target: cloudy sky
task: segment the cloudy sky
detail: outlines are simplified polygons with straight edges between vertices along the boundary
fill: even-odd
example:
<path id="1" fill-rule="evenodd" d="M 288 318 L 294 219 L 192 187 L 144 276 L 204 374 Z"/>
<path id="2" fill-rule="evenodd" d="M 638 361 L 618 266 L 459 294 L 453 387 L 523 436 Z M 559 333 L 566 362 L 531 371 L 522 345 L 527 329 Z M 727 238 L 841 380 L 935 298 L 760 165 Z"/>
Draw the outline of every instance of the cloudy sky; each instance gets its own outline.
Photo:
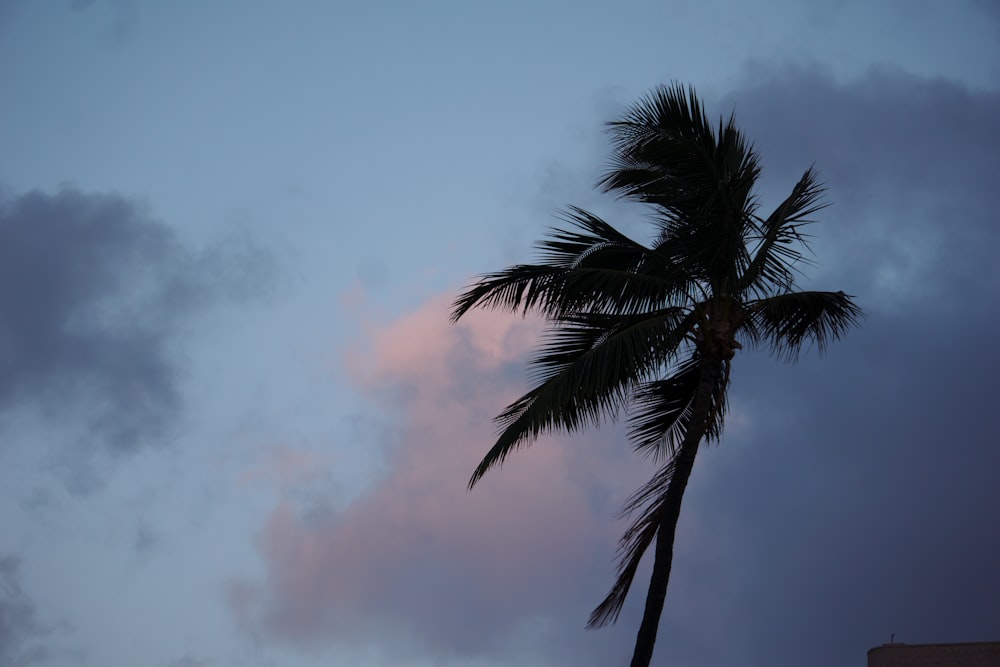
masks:
<path id="1" fill-rule="evenodd" d="M 765 0 L 576 0 L 167 3 L 150 0 L 0 0 L 0 666 L 80 667 L 601 666 L 627 664 L 643 600 L 634 595 L 616 627 L 586 632 L 584 622 L 613 580 L 620 505 L 652 471 L 613 425 L 572 438 L 544 438 L 466 493 L 467 476 L 492 441 L 492 416 L 528 386 L 524 363 L 537 339 L 539 322 L 484 311 L 449 325 L 449 303 L 475 275 L 533 258 L 533 244 L 567 204 L 583 205 L 645 239 L 643 211 L 594 192 L 608 149 L 601 125 L 654 85 L 676 80 L 695 84 L 713 116 L 734 113 L 763 156 L 763 206 L 774 205 L 812 163 L 824 174 L 830 204 L 813 230 L 817 261 L 803 285 L 852 293 L 866 310 L 865 325 L 827 353 L 790 366 L 751 351 L 736 358 L 728 432 L 696 464 L 680 525 L 674 570 L 654 664 L 694 667 L 865 665 L 867 649 L 895 638 L 908 643 L 1000 640 L 1000 414 L 995 405 L 1000 357 L 1000 223 L 995 202 L 1000 174 L 1000 5 L 993 0 Z"/>

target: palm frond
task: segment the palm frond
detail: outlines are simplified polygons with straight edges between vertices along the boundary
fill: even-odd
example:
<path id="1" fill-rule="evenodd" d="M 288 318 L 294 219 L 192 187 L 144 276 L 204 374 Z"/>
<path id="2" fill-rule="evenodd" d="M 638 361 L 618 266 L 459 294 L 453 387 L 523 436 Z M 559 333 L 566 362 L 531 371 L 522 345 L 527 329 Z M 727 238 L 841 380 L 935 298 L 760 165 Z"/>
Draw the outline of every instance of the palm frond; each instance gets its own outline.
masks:
<path id="1" fill-rule="evenodd" d="M 619 266 L 618 262 L 624 261 L 626 266 L 631 266 L 639 261 L 650 252 L 649 248 L 635 241 L 598 216 L 578 207 L 571 206 L 559 215 L 563 221 L 569 223 L 571 229 L 552 228 L 548 239 L 543 239 L 537 246 L 542 250 L 545 263 L 569 269 L 589 263 L 593 265 L 609 264 Z"/>
<path id="2" fill-rule="evenodd" d="M 618 555 L 618 574 L 610 591 L 604 600 L 595 607 L 590 616 L 586 628 L 591 629 L 599 628 L 616 621 L 624 604 L 638 568 L 643 556 L 656 537 L 660 522 L 661 503 L 652 503 L 634 520 L 619 542 Z M 630 500 L 623 513 L 626 517 L 646 502 L 636 502 L 637 497 L 655 496 L 662 499 L 673 478 L 676 466 L 676 457 L 672 457 Z"/>
<path id="3" fill-rule="evenodd" d="M 496 419 L 499 429 L 497 441 L 474 471 L 469 483 L 471 489 L 490 468 L 501 464 L 510 452 L 533 441 L 542 433 L 558 430 L 573 432 L 587 425 L 597 425 L 603 419 L 614 419 L 624 406 L 631 388 L 663 366 L 683 342 L 686 334 L 696 321 L 692 312 L 681 308 L 667 308 L 650 314 L 615 316 L 598 313 L 582 313 L 561 318 L 546 334 L 546 341 L 540 352 L 531 362 L 537 386 L 507 407 Z"/>
<path id="4" fill-rule="evenodd" d="M 554 319 L 553 324 L 543 336 L 543 344 L 539 352 L 530 362 L 535 380 L 543 382 L 556 376 L 565 375 L 570 368 L 581 375 L 595 374 L 594 384 L 601 384 L 608 373 L 646 367 L 647 363 L 662 363 L 675 354 L 678 347 L 693 330 L 698 320 L 692 308 L 668 307 L 649 313 L 619 315 L 589 312 L 582 312 Z M 584 378 L 572 379 L 579 384 L 578 391 L 587 392 L 590 382 Z"/>
<path id="5" fill-rule="evenodd" d="M 563 217 L 572 226 L 568 229 L 554 228 L 539 245 L 544 263 L 516 265 L 500 272 L 485 275 L 458 297 L 453 305 L 452 320 L 456 321 L 475 306 L 526 312 L 534 309 L 550 316 L 585 310 L 626 313 L 654 310 L 675 301 L 687 299 L 690 288 L 688 275 L 667 256 L 632 240 L 598 217 L 573 206 Z"/>
<path id="6" fill-rule="evenodd" d="M 565 296 L 558 310 L 550 309 L 550 313 L 557 316 L 568 312 L 585 310 L 620 313 L 635 313 L 654 310 L 674 303 L 691 301 L 691 274 L 670 256 L 634 241 L 597 216 L 577 207 L 570 207 L 563 216 L 576 230 L 557 230 L 539 245 L 546 263 L 565 267 L 568 272 L 566 277 Z"/>
<path id="7" fill-rule="evenodd" d="M 817 173 L 810 167 L 794 187 L 791 194 L 765 219 L 759 222 L 757 243 L 753 253 L 753 259 L 742 276 L 740 283 L 740 294 L 745 293 L 749 290 L 761 295 L 769 291 L 790 289 L 794 282 L 794 266 L 805 259 L 802 251 L 808 248 L 805 238 L 799 228 L 813 221 L 809 217 L 826 206 L 821 200 L 825 189 L 819 181 Z"/>
<path id="8" fill-rule="evenodd" d="M 717 131 L 712 127 L 693 89 L 676 85 L 656 89 L 628 110 L 623 120 L 609 124 L 613 145 L 611 166 L 598 185 L 606 191 L 654 205 L 659 209 L 660 241 L 673 240 L 675 259 L 682 265 L 690 265 L 689 272 L 705 276 L 716 290 L 735 291 L 738 279 L 749 263 L 746 242 L 756 204 L 752 191 L 760 172 L 758 155 L 731 118 L 726 122 L 720 120 Z"/>
<path id="9" fill-rule="evenodd" d="M 858 325 L 863 313 L 850 296 L 841 291 L 835 292 L 803 291 L 776 295 L 749 302 L 746 306 L 748 316 L 744 326 L 744 332 L 755 345 L 766 342 L 776 356 L 793 362 L 797 359 L 804 345 L 814 345 L 821 354 L 830 341 L 839 339 L 852 327 Z"/>
<path id="10" fill-rule="evenodd" d="M 657 215 L 654 220 L 660 227 L 660 235 L 654 248 L 660 253 L 669 256 L 673 264 L 691 277 L 703 283 L 708 290 L 716 294 L 735 293 L 741 276 L 750 262 L 745 240 L 750 216 L 723 204 L 716 206 L 713 198 L 706 206 L 702 216 L 693 224 L 691 215 L 680 221 L 670 214 Z"/>
<path id="11" fill-rule="evenodd" d="M 620 540 L 618 551 L 618 576 L 608 595 L 592 612 L 587 628 L 596 628 L 615 621 L 620 613 L 641 560 L 660 529 L 663 512 L 676 516 L 679 511 L 686 479 L 681 480 L 680 488 L 673 488 L 678 465 L 684 455 L 692 457 L 686 463 L 687 475 L 693 462 L 693 456 L 703 438 L 716 441 L 721 435 L 726 409 L 729 374 L 725 364 L 716 371 L 707 371 L 694 355 L 676 368 L 670 378 L 648 384 L 638 391 L 634 401 L 643 407 L 632 426 L 630 437 L 636 446 L 651 447 L 661 445 L 667 456 L 666 462 L 651 479 L 630 497 L 621 514 L 626 517 L 639 513 Z M 707 392 L 701 399 L 701 408 L 695 407 L 700 381 L 706 371 L 712 379 Z M 708 421 L 702 424 L 691 424 L 695 410 L 704 410 Z"/>
<path id="12" fill-rule="evenodd" d="M 652 452 L 656 455 L 665 453 L 672 456 L 680 440 L 675 436 L 682 434 L 698 384 L 699 370 L 695 358 L 689 358 L 673 369 L 669 377 L 644 384 L 635 392 L 634 402 L 639 410 L 630 416 L 629 439 L 635 449 L 641 452 Z"/>
<path id="13" fill-rule="evenodd" d="M 685 213 L 695 209 L 706 193 L 711 191 L 717 181 L 714 162 L 717 146 L 713 128 L 693 88 L 675 84 L 658 87 L 629 108 L 622 120 L 607 124 L 613 145 L 611 167 L 598 184 L 604 191 L 616 193 L 623 197 L 654 204 Z"/>
<path id="14" fill-rule="evenodd" d="M 720 180 L 724 183 L 734 207 L 750 214 L 757 206 L 752 193 L 761 172 L 759 157 L 755 149 L 736 124 L 734 115 L 730 115 L 728 121 L 724 124 L 720 121 L 716 161 L 721 169 Z"/>
<path id="15" fill-rule="evenodd" d="M 629 439 L 635 449 L 641 452 L 652 452 L 657 456 L 673 456 L 683 440 L 689 429 L 693 403 L 701 374 L 698 362 L 698 356 L 694 355 L 676 366 L 668 377 L 643 384 L 633 394 L 633 404 L 639 409 L 630 416 Z M 713 388 L 708 422 L 705 427 L 705 437 L 710 441 L 719 439 L 728 407 L 727 396 L 728 373 L 724 372 L 717 381 L 717 386 Z"/>
<path id="16" fill-rule="evenodd" d="M 491 309 L 502 309 L 514 312 L 522 311 L 526 313 L 540 304 L 546 304 L 559 296 L 560 288 L 564 281 L 566 270 L 560 267 L 547 265 L 520 264 L 508 268 L 502 271 L 483 275 L 453 302 L 451 318 L 452 322 L 456 322 L 469 311 L 476 307 Z"/>

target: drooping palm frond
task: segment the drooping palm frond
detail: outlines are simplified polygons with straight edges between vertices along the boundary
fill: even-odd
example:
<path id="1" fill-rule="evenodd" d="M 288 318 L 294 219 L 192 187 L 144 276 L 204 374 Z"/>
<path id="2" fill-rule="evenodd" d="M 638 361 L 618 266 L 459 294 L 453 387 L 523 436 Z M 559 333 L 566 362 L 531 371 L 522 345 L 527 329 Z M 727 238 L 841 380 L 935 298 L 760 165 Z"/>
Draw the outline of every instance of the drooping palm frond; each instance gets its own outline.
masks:
<path id="1" fill-rule="evenodd" d="M 630 416 L 629 440 L 638 452 L 651 452 L 656 456 L 672 456 L 683 435 L 700 375 L 697 359 L 692 356 L 676 366 L 667 378 L 652 381 L 638 388 L 634 396 L 634 402 L 638 410 Z"/>
<path id="2" fill-rule="evenodd" d="M 653 542 L 660 527 L 659 516 L 660 504 L 654 504 L 633 522 L 620 540 L 618 551 L 618 572 L 614 583 L 609 593 L 595 608 L 588 619 L 587 629 L 596 629 L 616 621 L 624 604 L 643 556 Z M 676 458 L 671 458 L 639 492 L 651 487 L 660 490 L 667 487 L 672 479 L 676 468 Z M 623 514 L 628 515 L 627 509 Z"/>
<path id="3" fill-rule="evenodd" d="M 677 472 L 682 442 L 693 433 L 699 434 L 695 442 L 705 438 L 716 441 L 720 436 L 726 411 L 728 372 L 720 372 L 711 385 L 706 410 L 708 422 L 697 427 L 690 423 L 698 382 L 704 370 L 695 356 L 676 367 L 670 378 L 648 384 L 640 393 L 642 409 L 633 424 L 632 435 L 642 438 L 632 444 L 650 446 L 664 444 L 668 457 L 665 463 L 650 480 L 631 496 L 623 508 L 622 515 L 626 517 L 639 513 L 619 541 L 617 578 L 608 595 L 592 612 L 587 628 L 596 628 L 614 622 L 620 613 L 640 563 L 661 526 L 662 512 L 669 511 L 679 512 L 682 493 L 668 494 Z M 656 413 L 657 405 L 665 409 L 662 414 Z"/>
<path id="4" fill-rule="evenodd" d="M 829 342 L 841 338 L 849 328 L 856 326 L 863 315 L 861 309 L 853 302 L 852 297 L 841 291 L 836 292 L 802 291 L 777 295 L 749 302 L 746 306 L 748 314 L 743 331 L 754 344 L 767 343 L 774 354 L 780 358 L 795 361 L 805 345 L 814 345 L 821 354 Z"/>
<path id="5" fill-rule="evenodd" d="M 571 224 L 569 229 L 555 228 L 539 245 L 544 263 L 517 265 L 500 272 L 485 275 L 455 300 L 451 320 L 456 321 L 475 306 L 525 312 L 536 310 L 547 316 L 557 317 L 564 313 L 588 310 L 626 313 L 652 310 L 689 298 L 690 278 L 669 257 L 632 240 L 598 217 L 578 208 L 571 208 L 563 218 Z"/>
<path id="6" fill-rule="evenodd" d="M 801 226 L 811 223 L 810 216 L 827 206 L 821 200 L 825 189 L 819 181 L 816 172 L 810 167 L 794 187 L 791 194 L 765 219 L 758 221 L 756 245 L 753 251 L 753 258 L 740 280 L 740 293 L 752 292 L 760 296 L 777 291 L 789 290 L 794 283 L 793 268 L 804 259 L 803 250 L 807 249 L 806 239 L 800 231 Z"/>
<path id="7" fill-rule="evenodd" d="M 500 430 L 496 442 L 477 467 L 469 481 L 470 489 L 491 468 L 501 464 L 510 452 L 531 442 L 542 433 L 556 431 L 573 432 L 586 425 L 596 425 L 603 419 L 614 419 L 624 405 L 631 388 L 658 370 L 674 353 L 695 321 L 691 312 L 680 308 L 667 308 L 650 314 L 614 316 L 597 313 L 582 313 L 560 319 L 547 335 L 547 341 L 531 363 L 538 384 L 495 418 Z"/>
<path id="8" fill-rule="evenodd" d="M 611 373 L 649 369 L 653 373 L 677 352 L 677 348 L 693 331 L 698 322 L 698 314 L 686 307 L 667 307 L 648 313 L 618 315 L 601 313 L 583 312 L 565 316 L 553 321 L 553 325 L 543 336 L 543 344 L 537 355 L 530 361 L 535 381 L 546 382 L 557 376 L 565 377 L 570 368 L 581 376 L 572 378 L 574 392 L 589 393 L 593 386 L 603 384 Z"/>
<path id="9" fill-rule="evenodd" d="M 629 439 L 635 449 L 641 452 L 651 451 L 657 456 L 673 456 L 689 430 L 692 404 L 701 371 L 696 353 L 674 368 L 668 377 L 643 384 L 633 394 L 633 404 L 639 409 L 629 417 Z M 710 441 L 718 440 L 721 435 L 725 415 L 728 409 L 726 389 L 728 382 L 728 369 L 726 369 L 713 393 L 708 422 L 705 428 L 705 438 Z"/>

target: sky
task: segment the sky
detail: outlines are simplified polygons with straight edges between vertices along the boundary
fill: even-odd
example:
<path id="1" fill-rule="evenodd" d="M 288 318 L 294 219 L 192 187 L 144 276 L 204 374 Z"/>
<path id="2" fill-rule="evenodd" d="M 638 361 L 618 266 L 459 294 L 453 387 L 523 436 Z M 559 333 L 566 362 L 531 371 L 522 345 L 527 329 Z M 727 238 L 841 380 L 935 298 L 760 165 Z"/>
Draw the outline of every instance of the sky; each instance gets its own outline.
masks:
<path id="1" fill-rule="evenodd" d="M 868 649 L 891 640 L 916 643 L 1000 640 L 1000 460 L 996 376 L 1000 368 L 1000 225 L 994 200 L 1000 171 L 1000 5 L 993 0 L 760 0 L 576 0 L 167 3 L 137 0 L 0 0 L 0 667 L 306 667 L 336 665 L 591 667 L 628 664 L 649 564 L 615 627 L 585 631 L 586 618 L 613 582 L 620 507 L 654 466 L 629 448 L 622 425 L 539 439 L 466 492 L 466 480 L 494 437 L 493 416 L 529 387 L 526 363 L 543 327 L 538 320 L 485 311 L 450 324 L 450 303 L 475 276 L 534 258 L 534 245 L 569 204 L 593 210 L 639 240 L 651 234 L 641 206 L 613 200 L 593 188 L 609 157 L 604 125 L 654 86 L 675 81 L 694 84 L 713 117 L 734 115 L 762 155 L 762 207 L 775 206 L 811 164 L 829 187 L 802 287 L 851 293 L 867 314 L 862 326 L 826 352 L 791 365 L 747 349 L 734 360 L 730 413 L 721 443 L 703 449 L 688 487 L 654 664 L 691 667 L 864 665 Z"/>

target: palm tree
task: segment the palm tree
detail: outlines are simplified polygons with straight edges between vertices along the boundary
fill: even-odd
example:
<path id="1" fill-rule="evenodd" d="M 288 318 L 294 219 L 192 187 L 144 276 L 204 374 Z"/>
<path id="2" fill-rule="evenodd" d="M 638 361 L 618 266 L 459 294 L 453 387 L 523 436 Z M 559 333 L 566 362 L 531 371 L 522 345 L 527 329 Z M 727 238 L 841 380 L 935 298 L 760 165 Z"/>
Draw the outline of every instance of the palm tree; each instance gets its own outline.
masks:
<path id="1" fill-rule="evenodd" d="M 604 191 L 649 205 L 655 235 L 648 246 L 634 241 L 597 216 L 572 206 L 564 215 L 565 227 L 553 229 L 540 244 L 541 263 L 519 265 L 483 276 L 455 300 L 452 318 L 456 321 L 474 307 L 541 313 L 549 323 L 543 345 L 532 361 L 536 385 L 497 416 L 499 437 L 470 477 L 470 490 L 490 468 L 500 465 L 512 451 L 551 431 L 571 432 L 615 418 L 629 409 L 629 439 L 638 451 L 652 453 L 660 468 L 627 502 L 624 515 L 635 517 L 620 542 L 617 578 L 608 596 L 591 612 L 588 628 L 616 622 L 642 557 L 655 541 L 653 569 L 631 665 L 646 667 L 651 658 L 671 568 L 674 538 L 683 495 L 701 442 L 718 440 L 723 430 L 731 362 L 742 346 L 766 347 L 779 358 L 792 361 L 810 344 L 820 351 L 858 322 L 862 312 L 844 292 L 796 291 L 794 278 L 808 248 L 801 229 L 820 208 L 823 189 L 810 167 L 782 203 L 766 218 L 759 215 L 754 188 L 760 173 L 758 155 L 731 118 L 713 128 L 693 88 L 676 85 L 658 87 L 627 110 L 621 121 L 608 123 L 613 145 L 611 166 L 598 184 Z"/>

